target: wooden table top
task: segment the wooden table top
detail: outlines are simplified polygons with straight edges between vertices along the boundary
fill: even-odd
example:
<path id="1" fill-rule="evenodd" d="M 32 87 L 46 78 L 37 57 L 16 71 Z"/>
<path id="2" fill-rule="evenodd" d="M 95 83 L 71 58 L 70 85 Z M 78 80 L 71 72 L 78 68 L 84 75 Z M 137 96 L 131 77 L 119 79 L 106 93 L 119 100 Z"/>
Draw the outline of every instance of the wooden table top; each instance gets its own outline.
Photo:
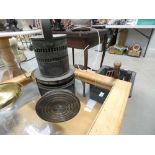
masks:
<path id="1" fill-rule="evenodd" d="M 9 32 L 0 32 L 0 38 L 3 37 L 10 37 L 14 36 L 27 35 L 39 33 L 42 33 L 42 30 L 40 29 L 36 29 L 38 30 L 33 30 L 23 31 Z"/>

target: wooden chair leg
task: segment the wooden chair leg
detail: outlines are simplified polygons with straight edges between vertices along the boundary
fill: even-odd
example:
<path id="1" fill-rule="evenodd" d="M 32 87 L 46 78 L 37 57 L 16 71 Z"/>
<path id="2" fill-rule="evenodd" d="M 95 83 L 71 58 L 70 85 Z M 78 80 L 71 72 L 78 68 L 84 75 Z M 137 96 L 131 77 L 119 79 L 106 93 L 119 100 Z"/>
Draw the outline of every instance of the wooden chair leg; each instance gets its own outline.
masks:
<path id="1" fill-rule="evenodd" d="M 74 48 L 72 48 L 72 54 L 73 66 L 74 64 Z"/>
<path id="2" fill-rule="evenodd" d="M 12 49 L 11 49 L 9 41 L 9 37 L 5 37 L 7 38 L 0 38 L 0 52 L 2 59 L 3 59 L 6 66 L 8 70 L 7 71 L 5 75 L 8 75 L 5 80 L 10 79 L 17 76 L 22 74 L 22 72 L 18 66 L 15 60 L 14 54 L 12 53 Z"/>
<path id="3" fill-rule="evenodd" d="M 85 49 L 84 54 L 84 69 L 87 70 L 88 66 L 88 49 L 89 48 Z M 85 82 L 82 82 L 83 86 L 83 97 L 87 96 L 85 94 Z"/>
<path id="4" fill-rule="evenodd" d="M 84 54 L 84 69 L 87 70 L 88 64 L 88 49 L 85 49 Z"/>
<path id="5" fill-rule="evenodd" d="M 104 60 L 106 49 L 107 40 L 107 36 L 104 37 L 104 42 L 102 44 L 102 58 L 101 59 L 100 66 L 101 68 Z"/>

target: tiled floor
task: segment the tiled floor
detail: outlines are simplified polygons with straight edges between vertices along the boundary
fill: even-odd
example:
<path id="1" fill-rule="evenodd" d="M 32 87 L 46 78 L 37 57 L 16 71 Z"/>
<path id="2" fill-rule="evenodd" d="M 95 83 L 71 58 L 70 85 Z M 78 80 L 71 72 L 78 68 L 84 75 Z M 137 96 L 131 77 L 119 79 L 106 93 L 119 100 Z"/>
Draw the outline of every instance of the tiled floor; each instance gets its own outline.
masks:
<path id="1" fill-rule="evenodd" d="M 155 110 L 155 73 L 154 69 L 155 63 L 155 51 L 148 51 L 146 57 L 137 58 L 125 56 L 111 55 L 107 53 L 105 57 L 104 64 L 112 66 L 114 61 L 119 59 L 122 63 L 122 68 L 132 70 L 136 72 L 137 73 L 134 87 L 132 96 L 129 100 L 127 106 L 121 130 L 121 134 L 155 134 L 155 114 L 154 116 Z M 33 60 L 22 64 L 22 66 L 25 70 L 29 71 L 35 69 L 37 66 L 36 60 L 34 58 Z M 78 64 L 83 64 L 83 52 L 80 50 L 75 49 L 75 63 Z M 97 53 L 94 49 L 90 49 L 89 52 L 89 60 L 88 64 L 91 68 L 93 64 Z M 26 51 L 25 54 L 26 54 L 28 58 L 34 57 L 34 53 L 31 51 Z M 97 62 L 95 68 L 98 69 L 100 63 L 101 53 L 99 53 Z M 72 66 L 72 60 L 71 49 L 68 49 L 69 53 L 70 63 Z M 0 68 L 0 77 L 1 77 L 4 70 L 4 68 Z"/>

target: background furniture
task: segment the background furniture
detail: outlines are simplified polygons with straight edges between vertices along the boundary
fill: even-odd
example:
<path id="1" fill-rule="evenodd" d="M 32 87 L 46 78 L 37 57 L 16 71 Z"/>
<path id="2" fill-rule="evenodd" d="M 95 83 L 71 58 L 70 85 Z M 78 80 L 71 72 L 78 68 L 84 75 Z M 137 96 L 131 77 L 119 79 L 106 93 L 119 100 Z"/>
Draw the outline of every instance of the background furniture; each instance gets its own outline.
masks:
<path id="1" fill-rule="evenodd" d="M 155 25 L 105 25 L 105 28 L 110 29 L 119 29 L 121 31 L 123 29 L 133 29 L 143 36 L 147 38 L 148 40 L 145 51 L 144 52 L 143 57 L 145 57 L 148 47 L 148 46 L 150 42 L 151 36 L 152 38 L 153 30 L 155 29 Z M 150 35 L 147 35 L 140 31 L 140 29 L 150 29 L 151 31 Z"/>
<path id="2" fill-rule="evenodd" d="M 0 52 L 1 56 L 4 61 L 6 66 L 7 66 L 8 70 L 8 71 L 5 72 L 3 76 L 3 80 L 5 80 L 9 78 L 7 77 L 12 78 L 21 74 L 22 74 L 21 70 L 19 69 L 17 64 L 14 59 L 14 56 L 10 47 L 9 38 L 11 38 L 13 36 L 20 36 L 22 35 L 35 34 L 43 32 L 40 30 L 30 30 L 32 31 L 27 31 L 11 32 L 0 32 Z"/>
<path id="3" fill-rule="evenodd" d="M 89 31 L 53 31 L 53 34 L 67 34 L 67 46 L 71 48 L 72 48 L 73 66 L 74 64 L 74 58 L 75 60 L 74 53 L 74 49 L 85 49 L 84 54 L 84 69 L 87 69 L 88 67 L 88 49 L 89 49 L 97 45 L 98 45 L 98 35 L 96 31 L 95 30 L 91 30 Z M 102 58 L 100 63 L 100 67 L 101 67 L 104 59 L 106 49 L 107 37 L 107 32 L 109 32 L 105 29 L 100 29 L 98 30 L 99 32 L 102 45 Z M 89 46 L 87 49 L 86 47 L 89 45 Z"/>

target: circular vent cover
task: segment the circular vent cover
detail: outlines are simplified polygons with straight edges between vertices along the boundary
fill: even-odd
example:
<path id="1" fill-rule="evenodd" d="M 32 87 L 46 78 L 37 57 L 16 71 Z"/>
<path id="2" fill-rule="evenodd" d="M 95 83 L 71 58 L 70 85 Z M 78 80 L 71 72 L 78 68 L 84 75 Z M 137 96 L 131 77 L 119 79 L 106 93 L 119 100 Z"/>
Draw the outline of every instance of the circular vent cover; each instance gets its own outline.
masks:
<path id="1" fill-rule="evenodd" d="M 40 118 L 41 118 L 46 121 L 55 123 L 62 122 L 72 119 L 79 111 L 80 109 L 80 102 L 78 98 L 71 92 L 69 90 L 61 89 L 57 89 L 46 93 L 47 94 L 43 95 L 36 105 L 36 112 Z"/>

